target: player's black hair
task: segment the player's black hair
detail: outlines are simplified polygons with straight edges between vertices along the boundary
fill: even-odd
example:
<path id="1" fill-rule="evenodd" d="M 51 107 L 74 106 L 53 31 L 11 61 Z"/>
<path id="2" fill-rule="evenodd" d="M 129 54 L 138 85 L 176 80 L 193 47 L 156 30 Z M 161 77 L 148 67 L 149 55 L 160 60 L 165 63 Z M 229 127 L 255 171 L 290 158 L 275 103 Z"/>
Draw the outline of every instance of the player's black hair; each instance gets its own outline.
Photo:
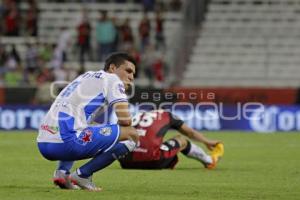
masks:
<path id="1" fill-rule="evenodd" d="M 134 64 L 135 68 L 137 68 L 136 62 L 134 58 L 126 53 L 120 52 L 115 52 L 117 53 L 113 53 L 105 60 L 104 71 L 108 71 L 109 70 L 109 66 L 112 64 L 114 64 L 117 68 L 121 65 L 126 61 L 128 61 Z"/>

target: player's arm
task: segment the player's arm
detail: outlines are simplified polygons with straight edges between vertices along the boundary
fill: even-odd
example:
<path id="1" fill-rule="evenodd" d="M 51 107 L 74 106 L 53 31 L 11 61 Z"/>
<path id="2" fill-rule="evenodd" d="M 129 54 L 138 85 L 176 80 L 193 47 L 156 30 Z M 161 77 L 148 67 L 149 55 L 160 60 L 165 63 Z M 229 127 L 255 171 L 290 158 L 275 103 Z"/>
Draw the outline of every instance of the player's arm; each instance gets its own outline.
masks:
<path id="1" fill-rule="evenodd" d="M 170 114 L 170 119 L 171 127 L 177 130 L 183 135 L 187 136 L 189 138 L 198 142 L 204 143 L 207 147 L 207 148 L 211 150 L 216 144 L 220 142 L 221 141 L 207 139 L 202 133 L 196 130 L 191 128 L 180 119 L 171 113 Z"/>
<path id="2" fill-rule="evenodd" d="M 124 140 L 128 140 L 128 139 L 132 140 L 136 143 L 137 143 L 139 138 L 135 128 L 131 127 L 131 116 L 129 110 L 129 106 L 128 102 L 118 102 L 114 104 L 113 105 L 114 109 L 118 119 L 118 123 L 120 126 L 122 134 L 121 133 L 119 139 L 120 141 Z"/>
<path id="3" fill-rule="evenodd" d="M 220 143 L 220 141 L 207 139 L 202 133 L 196 130 L 191 128 L 184 123 L 183 123 L 179 129 L 178 130 L 180 133 L 184 135 L 193 140 L 203 143 L 207 146 L 208 149 L 212 150 L 214 146 L 218 143 Z"/>
<path id="4" fill-rule="evenodd" d="M 109 86 L 107 89 L 107 99 L 109 106 L 112 106 L 115 112 L 118 119 L 118 124 L 122 126 L 130 126 L 131 124 L 131 116 L 129 110 L 129 104 L 127 99 L 127 95 L 126 95 L 124 83 L 122 83 L 120 79 L 115 75 L 111 75 L 109 76 L 108 77 L 108 81 L 107 86 Z"/>
<path id="5" fill-rule="evenodd" d="M 118 119 L 118 124 L 122 126 L 131 126 L 131 116 L 129 110 L 129 106 L 128 102 L 118 102 L 113 105 L 116 115 Z"/>

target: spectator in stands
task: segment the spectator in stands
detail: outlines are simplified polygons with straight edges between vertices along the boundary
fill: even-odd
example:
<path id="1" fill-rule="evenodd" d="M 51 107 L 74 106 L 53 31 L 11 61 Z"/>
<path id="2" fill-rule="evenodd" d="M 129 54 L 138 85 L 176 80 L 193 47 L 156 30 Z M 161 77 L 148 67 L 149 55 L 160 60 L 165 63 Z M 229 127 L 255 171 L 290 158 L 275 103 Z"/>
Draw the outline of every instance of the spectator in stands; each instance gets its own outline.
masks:
<path id="1" fill-rule="evenodd" d="M 117 51 L 119 50 L 119 46 L 121 41 L 120 40 L 120 32 L 121 26 L 117 17 L 116 16 L 112 16 L 111 19 L 112 23 L 113 23 L 116 30 L 116 34 L 115 39 L 113 43 L 112 53 L 113 52 Z"/>
<path id="2" fill-rule="evenodd" d="M 164 27 L 164 21 L 162 17 L 161 12 L 157 11 L 159 12 L 156 12 L 155 23 L 156 24 L 155 31 L 155 37 L 156 43 L 155 43 L 157 51 L 158 50 L 164 50 L 166 46 L 165 45 Z"/>
<path id="3" fill-rule="evenodd" d="M 120 49 L 124 51 L 126 51 L 130 49 L 134 46 L 134 37 L 132 31 L 132 29 L 130 25 L 130 19 L 128 18 L 127 17 L 122 25 L 121 24 L 120 31 Z"/>
<path id="4" fill-rule="evenodd" d="M 164 54 L 160 51 L 155 50 L 155 49 L 154 45 L 148 45 L 145 52 L 142 57 L 142 63 L 141 63 L 144 73 L 148 79 L 149 81 L 149 86 L 161 87 L 164 85 L 165 81 L 166 73 L 168 69 L 167 65 L 164 59 Z"/>
<path id="5" fill-rule="evenodd" d="M 38 50 L 39 58 L 45 62 L 51 61 L 50 60 L 52 57 L 53 50 L 55 46 L 56 45 L 51 46 L 53 45 L 45 43 L 40 43 L 38 47 Z"/>
<path id="6" fill-rule="evenodd" d="M 37 36 L 37 32 L 38 16 L 38 12 L 36 4 L 34 0 L 30 0 L 29 3 L 29 7 L 27 11 L 25 19 L 25 23 L 26 31 L 29 36 Z"/>
<path id="7" fill-rule="evenodd" d="M 23 82 L 24 80 L 22 67 L 20 64 L 20 57 L 13 45 L 11 51 L 7 54 L 7 58 L 5 63 L 4 66 L 4 74 L 5 85 L 8 86 L 20 86 Z"/>
<path id="8" fill-rule="evenodd" d="M 154 74 L 155 82 L 155 86 L 158 87 L 162 87 L 164 83 L 165 79 L 165 73 L 164 75 L 165 69 L 165 64 L 162 54 L 158 54 L 157 58 L 153 61 L 152 68 L 152 70 Z"/>
<path id="9" fill-rule="evenodd" d="M 16 6 L 14 6 L 9 10 L 7 15 L 4 18 L 4 31 L 6 36 L 19 36 L 19 15 Z"/>
<path id="10" fill-rule="evenodd" d="M 79 50 L 79 57 L 80 67 L 81 67 L 80 71 L 85 71 L 84 69 L 85 57 L 86 55 L 89 56 L 89 59 L 92 60 L 91 49 L 90 41 L 91 37 L 91 26 L 89 21 L 87 15 L 83 13 L 82 19 L 81 23 L 77 26 L 77 43 Z"/>
<path id="11" fill-rule="evenodd" d="M 62 27 L 61 30 L 61 32 L 56 45 L 58 53 L 62 54 L 61 55 L 60 57 L 62 58 L 62 63 L 66 62 L 68 60 L 67 55 L 67 50 L 71 47 L 72 43 L 72 34 L 70 30 L 65 27 Z"/>
<path id="12" fill-rule="evenodd" d="M 27 47 L 25 57 L 26 66 L 26 70 L 30 72 L 34 72 L 37 71 L 38 67 L 37 63 L 38 55 L 38 51 L 36 45 L 34 44 L 27 43 Z"/>
<path id="13" fill-rule="evenodd" d="M 98 45 L 98 59 L 101 61 L 105 59 L 109 54 L 113 52 L 114 43 L 117 37 L 117 31 L 116 27 L 111 19 L 109 19 L 107 15 L 107 11 L 103 11 L 100 13 L 100 17 L 96 25 L 96 37 Z"/>
<path id="14" fill-rule="evenodd" d="M 17 4 L 15 0 L 5 0 L 1 2 L 3 3 L 2 7 L 2 11 L 3 17 L 7 16 L 10 10 L 17 7 Z"/>
<path id="15" fill-rule="evenodd" d="M 50 68 L 57 69 L 62 68 L 63 64 L 63 54 L 59 47 L 57 46 L 55 46 L 54 49 L 50 63 Z"/>
<path id="16" fill-rule="evenodd" d="M 24 80 L 23 76 L 23 72 L 21 66 L 14 65 L 13 68 L 8 69 L 4 75 L 4 77 L 5 85 L 11 87 L 21 86 Z M 13 61 L 13 59 L 11 58 L 7 61 Z"/>
<path id="17" fill-rule="evenodd" d="M 7 70 L 5 71 L 14 70 L 17 68 L 18 68 L 19 65 L 17 61 L 16 60 L 15 56 L 10 52 L 8 55 L 5 65 L 5 66 Z"/>
<path id="18" fill-rule="evenodd" d="M 141 52 L 144 52 L 145 48 L 149 45 L 150 41 L 150 34 L 151 26 L 150 21 L 146 12 L 145 12 L 143 17 L 139 24 L 139 32 L 141 48 Z"/>
<path id="19" fill-rule="evenodd" d="M 30 86 L 36 87 L 37 86 L 38 86 L 37 80 L 37 76 L 39 72 L 37 71 L 33 73 L 30 73 L 24 74 L 24 70 L 23 73 L 24 79 L 24 83 Z"/>
<path id="20" fill-rule="evenodd" d="M 4 73 L 6 68 L 5 67 L 5 66 L 7 59 L 8 56 L 6 52 L 5 47 L 4 45 L 0 44 L 0 75 Z"/>
<path id="21" fill-rule="evenodd" d="M 12 46 L 11 44 L 11 49 L 10 53 L 9 53 L 11 57 L 15 60 L 18 65 L 21 65 L 21 58 L 19 53 L 15 47 L 14 43 Z"/>
<path id="22" fill-rule="evenodd" d="M 46 82 L 53 81 L 54 79 L 53 70 L 48 67 L 44 66 L 43 66 L 39 72 L 36 78 L 37 85 L 40 85 Z"/>

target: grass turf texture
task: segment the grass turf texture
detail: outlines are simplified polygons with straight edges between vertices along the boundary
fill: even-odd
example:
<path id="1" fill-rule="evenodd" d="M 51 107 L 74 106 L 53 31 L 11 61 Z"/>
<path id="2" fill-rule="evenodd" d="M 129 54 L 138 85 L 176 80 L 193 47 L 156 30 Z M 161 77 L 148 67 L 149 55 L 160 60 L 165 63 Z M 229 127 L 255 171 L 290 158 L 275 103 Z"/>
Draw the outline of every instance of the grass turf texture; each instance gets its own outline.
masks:
<path id="1" fill-rule="evenodd" d="M 208 133 L 207 137 L 221 139 L 225 145 L 225 155 L 217 168 L 211 171 L 204 169 L 199 162 L 180 156 L 180 161 L 177 166 L 176 170 L 145 171 L 141 170 L 121 170 L 117 162 L 100 172 L 94 174 L 94 182 L 105 189 L 99 193 L 80 191 L 70 191 L 58 189 L 52 185 L 51 178 L 57 163 L 43 159 L 36 148 L 34 133 L 10 132 L 1 132 L 0 137 L 0 200 L 39 200 L 82 199 L 86 200 L 95 199 L 150 200 L 154 199 L 165 200 L 211 199 L 234 200 L 262 199 L 279 200 L 291 200 L 300 199 L 300 163 L 299 148 L 300 134 L 294 133 L 260 134 L 246 133 Z M 78 167 L 82 160 L 74 166 Z M 169 136 L 174 134 L 170 132 Z"/>

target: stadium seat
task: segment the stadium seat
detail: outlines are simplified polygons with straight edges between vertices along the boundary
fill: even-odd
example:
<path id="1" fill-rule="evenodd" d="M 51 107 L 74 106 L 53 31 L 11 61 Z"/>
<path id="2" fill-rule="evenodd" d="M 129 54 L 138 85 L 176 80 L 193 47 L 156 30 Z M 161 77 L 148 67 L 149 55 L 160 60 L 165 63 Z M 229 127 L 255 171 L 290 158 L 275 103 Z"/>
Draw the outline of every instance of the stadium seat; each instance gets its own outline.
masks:
<path id="1" fill-rule="evenodd" d="M 300 85 L 297 76 L 300 72 L 300 46 L 299 33 L 300 25 L 299 21 L 300 17 L 297 13 L 300 8 L 300 1 L 294 1 L 261 0 L 258 5 L 255 0 L 227 0 L 226 3 L 222 0 L 212 0 L 209 5 L 207 13 L 198 37 L 196 40 L 182 83 L 186 86 L 196 86 L 197 84 L 203 86 L 218 86 L 218 84 L 225 86 L 281 86 L 296 87 Z M 289 79 L 285 83 L 284 79 Z"/>

